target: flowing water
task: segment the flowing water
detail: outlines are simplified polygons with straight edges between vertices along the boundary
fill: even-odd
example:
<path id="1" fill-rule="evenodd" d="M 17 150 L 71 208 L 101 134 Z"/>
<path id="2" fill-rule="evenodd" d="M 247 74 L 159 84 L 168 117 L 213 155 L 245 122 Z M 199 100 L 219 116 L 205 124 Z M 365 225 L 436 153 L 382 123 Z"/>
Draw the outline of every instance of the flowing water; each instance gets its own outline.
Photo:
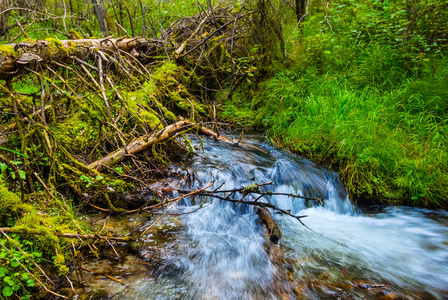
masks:
<path id="1" fill-rule="evenodd" d="M 278 265 L 267 252 L 265 232 L 253 207 L 209 199 L 199 198 L 183 200 L 176 212 L 188 212 L 198 208 L 205 203 L 199 211 L 179 217 L 184 227 L 177 233 L 176 247 L 172 247 L 164 269 L 153 280 L 143 279 L 135 283 L 136 289 L 128 299 L 278 299 L 282 298 L 295 299 L 448 299 L 448 212 L 402 207 L 390 207 L 359 210 L 351 203 L 336 173 L 318 166 L 310 161 L 269 146 L 259 136 L 250 136 L 244 142 L 262 147 L 266 152 L 244 146 L 240 147 L 210 140 L 204 140 L 203 150 L 197 152 L 205 157 L 197 156 L 187 169 L 180 168 L 176 170 L 180 184 L 170 183 L 176 188 L 195 189 L 203 187 L 213 181 L 212 190 L 222 185 L 221 190 L 243 187 L 250 184 L 274 181 L 275 185 L 261 187 L 265 191 L 300 194 L 324 199 L 325 208 L 316 203 L 286 196 L 271 196 L 263 200 L 289 210 L 294 214 L 309 216 L 302 220 L 312 231 L 303 226 L 295 219 L 289 216 L 271 213 L 283 234 L 280 242 L 286 262 Z M 287 278 L 277 275 L 283 271 L 288 274 Z M 200 141 L 194 140 L 197 148 Z"/>

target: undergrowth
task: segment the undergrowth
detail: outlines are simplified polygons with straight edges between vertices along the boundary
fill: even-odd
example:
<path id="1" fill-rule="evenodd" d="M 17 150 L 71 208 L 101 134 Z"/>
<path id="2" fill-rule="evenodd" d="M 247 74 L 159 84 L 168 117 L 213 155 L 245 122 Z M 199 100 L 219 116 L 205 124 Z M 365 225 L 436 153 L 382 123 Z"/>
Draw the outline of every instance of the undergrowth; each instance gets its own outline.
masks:
<path id="1" fill-rule="evenodd" d="M 45 294 L 37 288 L 39 281 L 47 285 L 50 289 L 55 286 L 43 277 L 43 272 L 54 279 L 54 273 L 63 276 L 68 275 L 71 262 L 71 249 L 79 248 L 79 240 L 61 239 L 52 233 L 57 232 L 77 232 L 81 228 L 88 230 L 84 223 L 76 217 L 76 211 L 67 203 L 57 198 L 48 200 L 48 196 L 41 192 L 37 192 L 24 199 L 9 190 L 4 183 L 2 174 L 0 176 L 0 227 L 29 230 L 33 230 L 40 234 L 19 234 L 2 232 L 0 239 L 0 299 L 9 298 L 26 299 L 37 298 L 38 293 L 43 298 Z M 42 271 L 37 268 L 38 264 Z"/>

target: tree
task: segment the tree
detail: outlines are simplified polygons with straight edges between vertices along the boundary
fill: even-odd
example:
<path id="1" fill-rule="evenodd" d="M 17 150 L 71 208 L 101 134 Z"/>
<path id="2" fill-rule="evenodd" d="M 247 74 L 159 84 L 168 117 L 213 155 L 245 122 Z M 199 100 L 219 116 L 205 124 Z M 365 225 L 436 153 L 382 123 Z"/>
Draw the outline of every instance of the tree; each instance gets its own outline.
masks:
<path id="1" fill-rule="evenodd" d="M 93 8 L 100 27 L 102 33 L 104 37 L 108 36 L 109 35 L 109 31 L 107 26 L 106 17 L 106 11 L 103 0 L 91 0 L 92 2 Z"/>
<path id="2" fill-rule="evenodd" d="M 297 22 L 299 22 L 303 21 L 304 16 L 305 18 L 306 12 L 307 0 L 295 0 L 296 6 L 296 10 Z"/>

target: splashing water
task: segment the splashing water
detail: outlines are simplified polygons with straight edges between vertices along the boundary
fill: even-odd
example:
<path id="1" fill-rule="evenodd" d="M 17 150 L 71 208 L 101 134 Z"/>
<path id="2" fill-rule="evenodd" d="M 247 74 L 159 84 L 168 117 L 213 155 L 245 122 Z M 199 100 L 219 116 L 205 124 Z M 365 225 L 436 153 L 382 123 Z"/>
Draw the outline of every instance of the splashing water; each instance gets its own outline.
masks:
<path id="1" fill-rule="evenodd" d="M 274 181 L 275 186 L 262 187 L 264 191 L 299 194 L 309 197 L 322 197 L 326 207 L 320 207 L 312 201 L 282 196 L 265 197 L 265 200 L 283 209 L 290 209 L 293 214 L 308 215 L 303 221 L 319 235 L 307 229 L 291 217 L 273 214 L 283 234 L 281 244 L 290 265 L 290 281 L 295 283 L 294 298 L 311 299 L 329 299 L 344 298 L 357 299 L 395 297 L 418 299 L 442 299 L 448 297 L 448 212 L 401 207 L 392 207 L 361 211 L 353 206 L 346 193 L 337 174 L 316 165 L 310 161 L 263 144 L 258 136 L 251 136 L 246 142 L 263 147 L 267 152 L 208 140 L 204 142 L 204 153 L 209 159 L 197 157 L 187 170 L 175 170 L 184 174 L 187 179 L 179 188 L 197 189 L 206 185 L 213 179 L 215 183 L 211 190 L 221 185 L 223 190 L 237 188 L 254 183 Z M 187 228 L 179 237 L 182 242 L 174 258 L 178 267 L 176 272 L 169 272 L 152 281 L 139 282 L 138 295 L 133 299 L 277 299 L 284 294 L 274 283 L 278 268 L 266 253 L 264 232 L 252 207 L 208 199 L 186 199 L 181 205 L 182 211 L 191 211 L 198 208 L 201 202 L 213 202 L 196 212 L 181 217 Z"/>

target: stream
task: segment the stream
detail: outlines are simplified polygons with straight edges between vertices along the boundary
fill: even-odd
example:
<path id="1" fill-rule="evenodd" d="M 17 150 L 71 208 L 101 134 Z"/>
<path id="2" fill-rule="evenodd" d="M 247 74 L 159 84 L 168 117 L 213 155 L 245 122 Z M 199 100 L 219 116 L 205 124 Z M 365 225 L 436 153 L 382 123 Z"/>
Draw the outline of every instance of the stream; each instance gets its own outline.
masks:
<path id="1" fill-rule="evenodd" d="M 262 199 L 296 215 L 308 215 L 303 221 L 309 228 L 305 227 L 292 217 L 271 212 L 283 235 L 280 243 L 283 260 L 282 264 L 272 259 L 264 229 L 253 207 L 204 198 L 182 200 L 172 212 L 185 213 L 201 208 L 195 213 L 165 217 L 158 227 L 148 232 L 139 246 L 139 256 L 148 264 L 152 264 L 156 253 L 158 257 L 157 267 L 138 276 L 131 276 L 127 273 L 117 277 L 126 282 L 127 286 L 105 279 L 107 288 L 115 287 L 113 299 L 448 299 L 448 212 L 406 207 L 371 207 L 359 209 L 352 204 L 337 174 L 317 165 L 313 162 L 268 145 L 259 134 L 244 137 L 244 144 L 237 146 L 206 139 L 192 138 L 193 144 L 201 156 L 195 156 L 187 168 L 173 166 L 174 177 L 154 187 L 171 187 L 175 189 L 198 189 L 214 181 L 211 191 L 222 185 L 221 189 L 233 189 L 255 183 L 274 181 L 274 186 L 262 186 L 263 191 L 298 194 L 309 197 L 321 197 L 324 201 L 324 208 L 314 201 L 281 196 L 268 196 Z M 265 152 L 247 147 L 247 143 L 262 148 Z M 126 223 L 136 220 L 128 217 Z"/>

